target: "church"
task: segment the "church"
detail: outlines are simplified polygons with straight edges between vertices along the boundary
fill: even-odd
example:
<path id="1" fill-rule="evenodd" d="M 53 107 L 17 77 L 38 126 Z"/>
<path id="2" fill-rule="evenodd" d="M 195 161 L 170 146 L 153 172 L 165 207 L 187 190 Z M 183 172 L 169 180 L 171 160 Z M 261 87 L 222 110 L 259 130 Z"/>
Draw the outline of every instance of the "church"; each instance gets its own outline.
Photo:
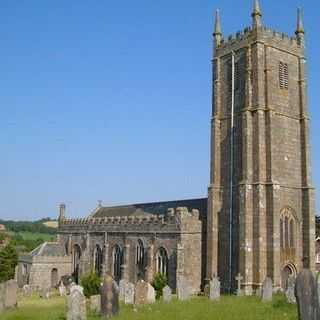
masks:
<path id="1" fill-rule="evenodd" d="M 170 287 L 176 289 L 181 277 L 187 278 L 194 294 L 203 290 L 205 284 L 214 277 L 219 277 L 223 292 L 233 293 L 236 288 L 236 279 L 240 279 L 243 292 L 249 296 L 259 289 L 267 276 L 271 278 L 276 289 L 285 288 L 289 275 L 295 275 L 304 267 L 315 269 L 315 208 L 314 189 L 311 182 L 309 125 L 311 120 L 308 114 L 305 45 L 305 34 L 301 11 L 298 10 L 297 26 L 293 37 L 270 29 L 263 24 L 260 2 L 256 0 L 253 5 L 251 26 L 228 37 L 223 36 L 219 12 L 217 10 L 213 35 L 212 78 L 212 93 L 210 184 L 207 198 L 136 204 L 110 207 L 100 205 L 84 219 L 68 219 L 64 204 L 60 205 L 58 236 L 57 243 L 44 243 L 29 254 L 20 258 L 18 268 L 18 282 L 40 287 L 56 285 L 62 275 L 71 274 L 77 283 L 83 274 L 94 271 L 101 276 L 110 271 L 116 281 L 123 279 L 134 283 L 141 278 L 151 283 L 156 273 L 166 274 Z"/>

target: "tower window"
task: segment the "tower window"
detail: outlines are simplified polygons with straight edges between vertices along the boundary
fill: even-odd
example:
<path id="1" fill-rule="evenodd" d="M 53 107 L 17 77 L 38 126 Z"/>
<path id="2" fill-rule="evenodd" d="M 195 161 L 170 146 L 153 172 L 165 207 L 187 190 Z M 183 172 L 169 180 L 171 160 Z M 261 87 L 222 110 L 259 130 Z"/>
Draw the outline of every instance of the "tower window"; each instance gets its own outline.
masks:
<path id="1" fill-rule="evenodd" d="M 288 64 L 286 63 L 280 62 L 279 65 L 279 81 L 280 89 L 288 89 Z"/>

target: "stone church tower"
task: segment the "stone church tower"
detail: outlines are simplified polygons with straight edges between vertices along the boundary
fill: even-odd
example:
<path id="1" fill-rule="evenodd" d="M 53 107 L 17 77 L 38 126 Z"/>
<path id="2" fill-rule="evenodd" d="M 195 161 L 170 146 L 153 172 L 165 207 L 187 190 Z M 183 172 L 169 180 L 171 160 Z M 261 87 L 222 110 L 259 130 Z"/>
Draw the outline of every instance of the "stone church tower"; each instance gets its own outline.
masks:
<path id="1" fill-rule="evenodd" d="M 213 99 L 211 145 L 211 171 L 208 195 L 207 242 L 207 280 L 215 275 L 219 276 L 225 291 L 233 291 L 235 287 L 235 278 L 240 273 L 242 280 L 242 287 L 248 295 L 261 285 L 267 275 L 271 277 L 275 287 L 285 287 L 289 274 L 296 274 L 302 267 L 302 257 L 307 267 L 314 268 L 315 211 L 314 204 L 314 190 L 311 184 L 310 170 L 309 123 L 307 100 L 305 66 L 306 67 L 304 30 L 301 11 L 298 11 L 297 28 L 294 38 L 269 29 L 263 26 L 260 4 L 255 0 L 252 14 L 252 26 L 224 40 L 222 33 L 219 12 L 217 12 L 214 34 L 213 79 Z"/>

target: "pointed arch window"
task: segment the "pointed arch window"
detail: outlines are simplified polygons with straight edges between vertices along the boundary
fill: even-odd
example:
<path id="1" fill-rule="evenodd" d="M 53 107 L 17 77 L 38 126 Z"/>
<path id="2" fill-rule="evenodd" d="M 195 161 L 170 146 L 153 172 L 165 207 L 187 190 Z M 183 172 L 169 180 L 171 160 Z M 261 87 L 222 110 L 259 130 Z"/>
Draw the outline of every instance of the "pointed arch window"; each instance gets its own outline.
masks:
<path id="1" fill-rule="evenodd" d="M 95 273 L 99 276 L 103 275 L 102 274 L 102 270 L 103 256 L 101 247 L 98 245 L 96 245 L 94 256 L 94 267 Z"/>
<path id="2" fill-rule="evenodd" d="M 292 249 L 296 247 L 296 236 L 297 220 L 291 208 L 286 208 L 281 211 L 280 222 L 280 247 L 286 249 L 292 248 L 290 249 Z"/>
<path id="3" fill-rule="evenodd" d="M 123 263 L 123 256 L 122 251 L 119 245 L 115 245 L 115 246 L 113 249 L 112 255 L 113 257 L 113 268 L 112 268 L 114 280 L 118 282 L 121 280 L 121 267 Z"/>
<path id="4" fill-rule="evenodd" d="M 166 251 L 162 246 L 158 251 L 156 255 L 156 260 L 157 264 L 156 265 L 156 269 L 157 273 L 160 273 L 168 277 L 168 255 Z"/>

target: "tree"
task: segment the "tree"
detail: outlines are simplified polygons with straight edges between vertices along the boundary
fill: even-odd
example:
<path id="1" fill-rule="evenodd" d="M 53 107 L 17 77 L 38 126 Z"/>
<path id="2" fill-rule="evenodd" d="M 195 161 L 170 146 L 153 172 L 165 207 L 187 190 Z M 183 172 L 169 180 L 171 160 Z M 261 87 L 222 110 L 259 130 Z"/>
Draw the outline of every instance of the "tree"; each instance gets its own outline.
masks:
<path id="1" fill-rule="evenodd" d="M 3 282 L 14 278 L 15 272 L 15 266 L 17 265 L 18 259 L 18 255 L 12 243 L 9 243 L 8 245 L 3 248 L 0 252 L 0 282 Z"/>

